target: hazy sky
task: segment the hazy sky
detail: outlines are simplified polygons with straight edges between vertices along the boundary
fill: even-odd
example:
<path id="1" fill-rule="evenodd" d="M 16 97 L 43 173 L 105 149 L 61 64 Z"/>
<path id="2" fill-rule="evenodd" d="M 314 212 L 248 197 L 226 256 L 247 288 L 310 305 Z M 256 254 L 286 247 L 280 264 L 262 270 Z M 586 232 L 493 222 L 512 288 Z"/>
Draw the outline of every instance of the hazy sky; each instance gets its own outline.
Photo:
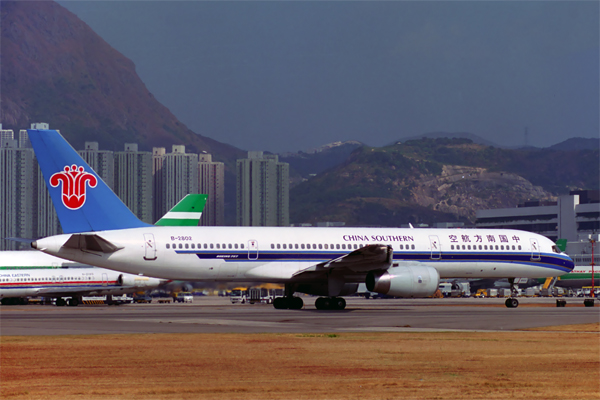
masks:
<path id="1" fill-rule="evenodd" d="M 138 74 L 155 96 L 193 131 L 247 150 L 300 151 L 338 140 L 358 140 L 377 147 L 405 137 L 436 131 L 470 132 L 497 143 L 510 146 L 523 144 L 525 126 L 529 129 L 529 144 L 545 147 L 575 136 L 598 137 L 600 116 L 599 1 L 452 1 L 448 2 L 380 1 L 263 1 L 60 1 L 110 44 L 135 63 Z"/>

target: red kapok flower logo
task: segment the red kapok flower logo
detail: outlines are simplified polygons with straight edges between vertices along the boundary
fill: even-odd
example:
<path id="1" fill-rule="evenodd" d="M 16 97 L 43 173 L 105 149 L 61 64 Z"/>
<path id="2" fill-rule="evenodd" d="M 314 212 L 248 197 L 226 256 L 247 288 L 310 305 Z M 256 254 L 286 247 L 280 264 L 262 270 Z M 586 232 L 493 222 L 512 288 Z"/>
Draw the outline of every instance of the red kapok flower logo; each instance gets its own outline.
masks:
<path id="1" fill-rule="evenodd" d="M 75 210 L 79 209 L 85 204 L 86 196 L 86 183 L 91 189 L 97 186 L 97 178 L 92 174 L 84 171 L 84 167 L 73 165 L 71 167 L 67 166 L 64 167 L 64 171 L 53 174 L 50 178 L 49 182 L 52 187 L 56 187 L 62 182 L 62 202 L 68 209 Z"/>

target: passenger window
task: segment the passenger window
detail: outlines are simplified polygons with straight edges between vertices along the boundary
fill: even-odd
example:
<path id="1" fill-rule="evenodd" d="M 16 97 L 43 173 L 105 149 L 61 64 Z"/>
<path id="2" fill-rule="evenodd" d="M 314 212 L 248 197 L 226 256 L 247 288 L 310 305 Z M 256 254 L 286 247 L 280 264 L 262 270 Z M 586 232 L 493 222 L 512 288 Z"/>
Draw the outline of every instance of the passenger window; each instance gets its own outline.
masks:
<path id="1" fill-rule="evenodd" d="M 281 247 L 280 243 L 279 245 L 278 243 L 276 247 L 278 248 L 276 249 L 278 249 L 282 248 Z"/>
<path id="2" fill-rule="evenodd" d="M 462 245 L 462 249 L 465 250 L 466 249 L 465 245 Z"/>
<path id="3" fill-rule="evenodd" d="M 222 248 L 225 249 L 227 248 L 226 244 L 222 244 Z"/>
<path id="4" fill-rule="evenodd" d="M 195 249 L 195 245 L 193 242 L 191 245 L 192 250 L 193 249 Z"/>
<path id="5" fill-rule="evenodd" d="M 336 249 L 340 249 L 340 245 L 338 244 L 336 244 Z"/>
<path id="6" fill-rule="evenodd" d="M 328 244 L 324 244 L 324 248 L 327 249 L 328 249 Z"/>
<path id="7" fill-rule="evenodd" d="M 207 243 L 204 243 L 204 249 L 207 249 L 208 247 Z M 211 247 L 212 249 L 212 246 Z"/>
<path id="8" fill-rule="evenodd" d="M 415 249 L 415 245 L 414 244 L 411 246 L 413 250 Z"/>
<path id="9" fill-rule="evenodd" d="M 484 250 L 487 250 L 488 249 L 486 244 L 485 246 L 484 244 Z"/>
<path id="10" fill-rule="evenodd" d="M 512 245 L 512 250 L 515 250 L 515 245 Z"/>
<path id="11" fill-rule="evenodd" d="M 301 244 L 301 249 L 305 249 L 305 245 L 303 244 Z"/>
<path id="12" fill-rule="evenodd" d="M 274 249 L 275 247 L 275 245 L 273 244 L 271 244 L 271 249 Z"/>
<path id="13" fill-rule="evenodd" d="M 169 249 L 170 248 L 170 244 L 167 243 L 166 245 L 166 249 Z"/>
<path id="14" fill-rule="evenodd" d="M 210 249 L 213 249 L 214 248 L 214 244 L 212 242 L 210 245 Z"/>
<path id="15" fill-rule="evenodd" d="M 504 245 L 501 245 L 501 250 L 504 250 Z"/>
<path id="16" fill-rule="evenodd" d="M 286 244 L 281 245 L 283 246 L 283 249 L 286 249 Z"/>
<path id="17" fill-rule="evenodd" d="M 236 242 L 234 245 L 235 249 L 238 249 L 238 245 Z"/>
<path id="18" fill-rule="evenodd" d="M 295 245 L 295 249 L 298 249 L 299 247 L 297 243 Z"/>
<path id="19" fill-rule="evenodd" d="M 244 249 L 244 244 L 242 243 L 241 245 L 240 243 L 241 249 Z"/>
<path id="20" fill-rule="evenodd" d="M 346 245 L 344 244 L 342 244 L 342 249 L 345 249 L 346 247 Z"/>
<path id="21" fill-rule="evenodd" d="M 454 250 L 454 245 L 451 245 L 451 250 Z M 402 249 L 402 245 L 400 245 L 400 249 Z"/>
<path id="22" fill-rule="evenodd" d="M 320 249 L 322 249 L 322 244 L 319 244 L 318 247 Z"/>
<path id="23" fill-rule="evenodd" d="M 521 245 L 518 245 L 518 250 L 521 250 Z"/>
<path id="24" fill-rule="evenodd" d="M 217 249 L 220 249 L 220 244 L 217 243 L 216 246 Z"/>
<path id="25" fill-rule="evenodd" d="M 189 244 L 186 243 L 185 246 L 186 250 L 187 249 L 189 248 Z"/>
<path id="26" fill-rule="evenodd" d="M 479 250 L 482 250 L 482 245 L 479 245 Z"/>
<path id="27" fill-rule="evenodd" d="M 179 247 L 180 250 L 181 248 L 182 250 L 183 246 L 180 242 Z"/>
<path id="28" fill-rule="evenodd" d="M 230 249 L 232 249 L 232 245 L 230 242 L 228 245 L 229 250 Z"/>
<path id="29" fill-rule="evenodd" d="M 499 248 L 499 246 L 497 245 L 495 245 L 495 249 L 498 250 Z"/>

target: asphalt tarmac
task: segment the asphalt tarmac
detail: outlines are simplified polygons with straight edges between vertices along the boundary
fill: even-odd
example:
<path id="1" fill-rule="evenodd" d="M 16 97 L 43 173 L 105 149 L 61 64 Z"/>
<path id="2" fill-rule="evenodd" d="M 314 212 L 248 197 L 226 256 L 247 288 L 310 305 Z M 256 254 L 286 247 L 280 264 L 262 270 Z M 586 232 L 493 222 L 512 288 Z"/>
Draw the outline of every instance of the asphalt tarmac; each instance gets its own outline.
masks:
<path id="1" fill-rule="evenodd" d="M 347 298 L 347 308 L 343 311 L 320 311 L 315 309 L 313 297 L 303 297 L 306 306 L 301 310 L 277 310 L 266 304 L 231 304 L 228 298 L 212 297 L 196 297 L 193 303 L 181 304 L 136 304 L 116 306 L 92 305 L 73 307 L 59 307 L 48 305 L 0 306 L 0 335 L 71 335 L 94 334 L 169 333 L 281 333 L 444 331 L 506 331 L 542 327 L 600 322 L 600 303 L 596 302 L 596 307 L 583 307 L 583 298 L 566 298 L 568 306 L 561 308 L 555 307 L 556 299 L 548 298 L 521 298 L 519 307 L 515 309 L 504 308 L 504 299 L 375 299 Z"/>

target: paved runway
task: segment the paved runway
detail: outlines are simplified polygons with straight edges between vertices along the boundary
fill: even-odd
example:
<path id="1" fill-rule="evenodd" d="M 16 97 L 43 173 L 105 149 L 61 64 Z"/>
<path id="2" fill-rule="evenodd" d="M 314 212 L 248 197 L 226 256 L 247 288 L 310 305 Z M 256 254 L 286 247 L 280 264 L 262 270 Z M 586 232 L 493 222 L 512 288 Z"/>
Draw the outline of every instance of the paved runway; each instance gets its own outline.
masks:
<path id="1" fill-rule="evenodd" d="M 347 309 L 343 311 L 319 311 L 314 308 L 314 298 L 304 297 L 306 307 L 302 310 L 276 310 L 269 304 L 231 304 L 228 298 L 200 297 L 190 304 L 137 304 L 118 306 L 94 306 L 62 307 L 33 305 L 0 307 L 0 335 L 56 335 L 79 334 L 158 333 L 224 333 L 299 332 L 303 333 L 332 332 L 372 332 L 459 330 L 491 330 L 500 331 L 549 326 L 600 322 L 600 307 L 582 307 L 583 299 L 567 298 L 568 305 L 577 304 L 581 307 L 556 308 L 555 299 L 545 298 L 520 299 L 520 308 L 510 309 L 503 307 L 504 299 L 377 299 L 347 298 Z"/>

